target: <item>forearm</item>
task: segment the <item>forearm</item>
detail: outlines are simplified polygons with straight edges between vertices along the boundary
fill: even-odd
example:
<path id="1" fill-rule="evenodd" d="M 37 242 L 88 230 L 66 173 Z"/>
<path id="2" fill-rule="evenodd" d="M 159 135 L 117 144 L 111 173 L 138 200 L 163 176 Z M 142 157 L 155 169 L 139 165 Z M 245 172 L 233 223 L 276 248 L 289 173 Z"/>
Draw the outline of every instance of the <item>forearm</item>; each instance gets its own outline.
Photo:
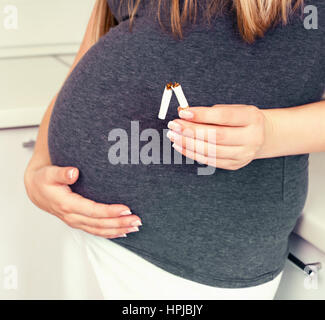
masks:
<path id="1" fill-rule="evenodd" d="M 40 124 L 36 141 L 33 154 L 28 166 L 29 167 L 39 167 L 45 165 L 51 164 L 50 155 L 49 156 L 48 145 L 48 128 L 51 115 L 57 96 L 57 93 L 52 100 L 46 111 Z"/>
<path id="2" fill-rule="evenodd" d="M 266 119 L 266 126 L 265 143 L 256 158 L 268 158 L 280 156 L 301 154 L 325 151 L 325 101 L 318 102 L 296 107 L 271 109 L 263 109 L 262 111 Z"/>

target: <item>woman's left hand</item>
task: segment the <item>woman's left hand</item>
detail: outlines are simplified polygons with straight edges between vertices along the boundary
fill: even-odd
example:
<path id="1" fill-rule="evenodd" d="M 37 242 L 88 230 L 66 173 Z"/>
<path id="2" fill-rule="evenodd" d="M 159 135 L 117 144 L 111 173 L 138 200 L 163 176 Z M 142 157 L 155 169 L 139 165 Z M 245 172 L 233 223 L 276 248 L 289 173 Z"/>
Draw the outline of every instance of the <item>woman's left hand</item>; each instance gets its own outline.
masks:
<path id="1" fill-rule="evenodd" d="M 168 123 L 169 131 L 166 136 L 174 143 L 173 147 L 185 156 L 203 164 L 224 169 L 232 170 L 236 170 L 245 166 L 258 157 L 265 143 L 271 124 L 261 109 L 250 105 L 215 105 L 211 107 L 191 107 L 185 110 L 180 110 L 179 115 L 181 119 L 176 119 Z"/>

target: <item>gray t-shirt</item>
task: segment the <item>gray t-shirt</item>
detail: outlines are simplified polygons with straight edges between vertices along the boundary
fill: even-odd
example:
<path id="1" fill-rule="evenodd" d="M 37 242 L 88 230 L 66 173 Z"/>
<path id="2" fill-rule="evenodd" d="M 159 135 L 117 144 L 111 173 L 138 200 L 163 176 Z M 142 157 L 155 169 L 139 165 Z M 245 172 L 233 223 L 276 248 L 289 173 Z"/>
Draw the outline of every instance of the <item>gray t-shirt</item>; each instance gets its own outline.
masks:
<path id="1" fill-rule="evenodd" d="M 198 169 L 207 167 L 196 162 L 186 163 L 186 158 L 172 152 L 171 165 L 162 159 L 169 156 L 166 134 L 168 121 L 177 118 L 177 101 L 174 95 L 165 121 L 157 118 L 164 86 L 169 82 L 179 81 L 191 106 L 211 106 L 215 104 L 251 104 L 263 109 L 291 107 L 319 101 L 323 93 L 325 76 L 324 38 L 325 10 L 324 0 L 306 1 L 318 7 L 318 29 L 305 29 L 303 16 L 294 15 L 287 26 L 279 26 L 269 30 L 263 38 L 250 45 L 240 39 L 232 13 L 214 19 L 210 28 L 199 17 L 196 24 L 185 27 L 184 40 L 177 40 L 161 29 L 154 15 L 150 15 L 145 5 L 141 6 L 131 33 L 126 13 L 118 15 L 116 1 L 108 1 L 115 16 L 120 23 L 99 40 L 83 57 L 64 84 L 58 96 L 51 118 L 48 135 L 49 150 L 53 164 L 61 166 L 77 166 L 80 171 L 80 178 L 72 187 L 73 191 L 98 202 L 126 204 L 143 221 L 139 232 L 129 233 L 127 237 L 110 240 L 134 252 L 148 261 L 176 275 L 211 286 L 234 288 L 254 286 L 271 280 L 282 271 L 288 254 L 288 237 L 304 207 L 308 186 L 308 154 L 254 160 L 242 169 L 230 171 L 217 168 L 212 174 L 198 174 Z M 120 145 L 124 147 L 118 155 L 129 163 L 113 164 L 109 155 L 117 144 L 113 138 L 116 128 L 124 129 L 128 138 L 127 142 L 121 135 Z M 145 163 L 151 155 L 154 163 Z M 152 128 L 159 137 L 150 134 Z"/>

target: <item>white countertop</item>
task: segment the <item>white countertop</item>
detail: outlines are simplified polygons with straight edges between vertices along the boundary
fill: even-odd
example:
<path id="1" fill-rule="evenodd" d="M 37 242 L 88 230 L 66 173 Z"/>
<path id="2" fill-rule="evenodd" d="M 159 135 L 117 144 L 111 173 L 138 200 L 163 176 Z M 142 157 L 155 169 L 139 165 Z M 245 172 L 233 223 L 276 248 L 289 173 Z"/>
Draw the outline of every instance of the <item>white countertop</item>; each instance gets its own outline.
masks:
<path id="1" fill-rule="evenodd" d="M 302 214 L 298 220 L 294 232 L 296 233 L 322 251 L 325 252 L 325 152 L 321 152 L 319 153 L 314 153 L 310 154 L 309 165 L 309 187 L 307 201 Z"/>

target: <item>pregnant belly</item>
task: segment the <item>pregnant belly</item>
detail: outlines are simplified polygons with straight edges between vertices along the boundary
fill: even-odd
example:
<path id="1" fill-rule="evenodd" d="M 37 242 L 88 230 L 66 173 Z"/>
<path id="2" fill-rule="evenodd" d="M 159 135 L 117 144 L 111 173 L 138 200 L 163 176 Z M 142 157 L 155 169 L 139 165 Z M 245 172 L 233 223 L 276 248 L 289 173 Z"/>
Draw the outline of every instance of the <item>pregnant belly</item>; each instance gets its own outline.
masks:
<path id="1" fill-rule="evenodd" d="M 226 239 L 222 247 L 234 246 L 238 252 L 243 240 L 261 241 L 280 238 L 293 227 L 298 212 L 285 214 L 283 207 L 284 157 L 255 160 L 245 167 L 235 171 L 215 169 L 212 174 L 200 175 L 197 169 L 206 167 L 195 162 L 187 164 L 185 158 L 179 154 L 182 164 L 176 163 L 173 155 L 169 164 L 162 161 L 170 152 L 166 137 L 167 121 L 177 117 L 177 101 L 173 98 L 167 119 L 163 121 L 157 118 L 164 85 L 170 81 L 178 81 L 185 84 L 189 83 L 186 73 L 175 75 L 168 58 L 155 52 L 155 43 L 140 48 L 134 47 L 130 35 L 121 36 L 118 30 L 105 37 L 89 50 L 73 71 L 59 93 L 50 121 L 48 136 L 49 149 L 52 163 L 61 166 L 74 166 L 79 168 L 80 176 L 77 182 L 71 186 L 72 190 L 86 197 L 102 203 L 124 203 L 143 220 L 141 231 L 118 241 L 127 241 L 149 252 L 163 243 L 181 257 L 184 253 L 184 248 L 188 248 L 188 252 L 198 252 L 203 245 L 207 251 L 213 252 L 221 238 Z M 204 87 L 194 86 L 186 93 L 191 105 L 213 105 L 206 97 L 213 97 L 218 87 Z M 121 149 L 112 156 L 119 142 Z M 168 257 L 168 252 L 161 252 L 162 256 Z M 119 156 L 123 163 L 115 163 Z M 117 131 L 117 141 L 112 138 Z M 243 247 L 243 257 L 247 250 Z M 220 261 L 226 257 L 219 256 Z M 152 159 L 154 163 L 147 162 Z"/>

